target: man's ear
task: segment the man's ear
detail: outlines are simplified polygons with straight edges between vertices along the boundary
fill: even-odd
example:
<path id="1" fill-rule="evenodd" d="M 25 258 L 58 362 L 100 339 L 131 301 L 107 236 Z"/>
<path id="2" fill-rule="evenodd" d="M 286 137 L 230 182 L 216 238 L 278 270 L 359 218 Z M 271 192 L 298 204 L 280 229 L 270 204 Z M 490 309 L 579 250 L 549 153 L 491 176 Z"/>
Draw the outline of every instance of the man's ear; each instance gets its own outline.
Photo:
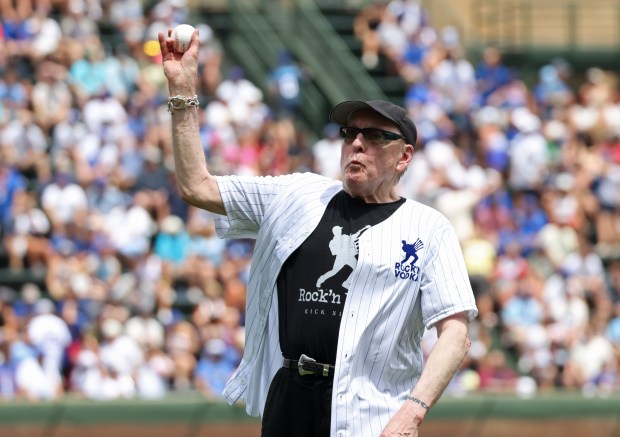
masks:
<path id="1" fill-rule="evenodd" d="M 415 152 L 414 147 L 410 144 L 406 144 L 403 149 L 401 156 L 398 161 L 396 169 L 400 174 L 404 173 L 412 159 Z"/>

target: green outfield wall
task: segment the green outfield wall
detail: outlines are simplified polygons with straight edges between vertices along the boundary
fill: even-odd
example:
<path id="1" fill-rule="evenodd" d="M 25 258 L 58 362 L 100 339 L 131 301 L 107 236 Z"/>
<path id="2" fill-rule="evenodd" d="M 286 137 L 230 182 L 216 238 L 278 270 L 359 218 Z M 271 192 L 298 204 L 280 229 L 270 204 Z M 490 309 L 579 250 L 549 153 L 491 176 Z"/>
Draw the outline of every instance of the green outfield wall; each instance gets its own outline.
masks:
<path id="1" fill-rule="evenodd" d="M 242 405 L 231 406 L 221 402 L 208 402 L 196 394 L 172 395 L 163 400 L 121 400 L 98 402 L 68 397 L 61 401 L 32 403 L 23 401 L 0 403 L 0 436 L 88 437 L 159 436 L 213 437 L 260 436 L 260 421 L 247 415 Z M 620 437 L 620 395 L 587 398 L 575 393 L 553 393 L 526 398 L 501 395 L 474 395 L 463 398 L 444 397 L 429 413 L 420 433 L 420 437 L 507 437 L 511 436 L 542 437 L 570 437 L 574 436 L 597 437 Z"/>

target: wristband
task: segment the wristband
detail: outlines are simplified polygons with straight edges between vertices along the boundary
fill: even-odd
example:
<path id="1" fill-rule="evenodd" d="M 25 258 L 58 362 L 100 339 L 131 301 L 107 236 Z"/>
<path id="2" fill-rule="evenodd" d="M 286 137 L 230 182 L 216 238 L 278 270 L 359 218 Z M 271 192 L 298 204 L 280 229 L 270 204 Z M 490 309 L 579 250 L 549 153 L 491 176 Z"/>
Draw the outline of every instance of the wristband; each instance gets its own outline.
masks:
<path id="1" fill-rule="evenodd" d="M 409 400 L 410 400 L 418 404 L 428 411 L 430 407 L 429 405 L 417 398 L 412 396 L 407 396 L 406 399 Z"/>

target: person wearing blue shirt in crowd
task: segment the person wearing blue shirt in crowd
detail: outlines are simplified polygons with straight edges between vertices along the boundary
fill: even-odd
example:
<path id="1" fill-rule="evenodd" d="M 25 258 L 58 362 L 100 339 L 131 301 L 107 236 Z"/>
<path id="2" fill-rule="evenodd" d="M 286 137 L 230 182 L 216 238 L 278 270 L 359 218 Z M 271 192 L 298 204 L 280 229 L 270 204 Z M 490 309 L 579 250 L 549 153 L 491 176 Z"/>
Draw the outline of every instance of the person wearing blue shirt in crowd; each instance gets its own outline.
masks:
<path id="1" fill-rule="evenodd" d="M 217 338 L 212 338 L 206 342 L 202 352 L 201 357 L 197 365 L 195 373 L 196 385 L 201 392 L 208 398 L 213 399 L 213 398 L 224 399 L 222 394 L 226 382 L 233 373 L 240 358 L 238 354 L 231 345 L 227 344 L 224 340 Z"/>
<path id="2" fill-rule="evenodd" d="M 17 194 L 24 191 L 26 187 L 25 179 L 18 171 L 7 162 L 6 158 L 0 155 L 0 236 L 6 231 L 3 230 L 9 223 L 11 219 L 11 213 L 14 200 Z"/>
<path id="3" fill-rule="evenodd" d="M 476 77 L 478 85 L 480 103 L 480 107 L 486 105 L 490 96 L 499 89 L 509 83 L 512 78 L 511 70 L 501 62 L 501 52 L 497 48 L 491 47 L 487 47 L 483 53 L 483 58 L 476 68 Z"/>
<path id="4" fill-rule="evenodd" d="M 280 116 L 287 117 L 296 115 L 302 102 L 302 85 L 305 75 L 304 71 L 295 63 L 290 52 L 286 49 L 282 49 L 278 54 L 277 66 L 272 72 L 269 78 L 269 89 L 275 100 L 276 113 Z"/>
<path id="5" fill-rule="evenodd" d="M 160 232 L 155 236 L 154 253 L 166 261 L 170 261 L 176 264 L 183 262 L 186 259 L 190 242 L 190 237 L 186 230 L 182 219 L 172 215 L 165 218 L 162 222 Z"/>

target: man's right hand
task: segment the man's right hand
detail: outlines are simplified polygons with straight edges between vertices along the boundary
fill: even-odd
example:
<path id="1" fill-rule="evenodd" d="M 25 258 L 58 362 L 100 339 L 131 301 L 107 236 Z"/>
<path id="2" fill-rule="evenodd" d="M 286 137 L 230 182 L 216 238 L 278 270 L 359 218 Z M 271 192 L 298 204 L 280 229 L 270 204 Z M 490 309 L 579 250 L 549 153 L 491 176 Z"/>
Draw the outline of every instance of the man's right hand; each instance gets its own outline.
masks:
<path id="1" fill-rule="evenodd" d="M 194 30 L 189 48 L 183 53 L 175 52 L 172 34 L 172 28 L 168 28 L 167 37 L 163 32 L 159 32 L 158 37 L 162 59 L 164 73 L 168 80 L 170 95 L 178 95 L 191 96 L 195 94 L 198 58 L 198 52 L 200 43 L 198 30 Z"/>

